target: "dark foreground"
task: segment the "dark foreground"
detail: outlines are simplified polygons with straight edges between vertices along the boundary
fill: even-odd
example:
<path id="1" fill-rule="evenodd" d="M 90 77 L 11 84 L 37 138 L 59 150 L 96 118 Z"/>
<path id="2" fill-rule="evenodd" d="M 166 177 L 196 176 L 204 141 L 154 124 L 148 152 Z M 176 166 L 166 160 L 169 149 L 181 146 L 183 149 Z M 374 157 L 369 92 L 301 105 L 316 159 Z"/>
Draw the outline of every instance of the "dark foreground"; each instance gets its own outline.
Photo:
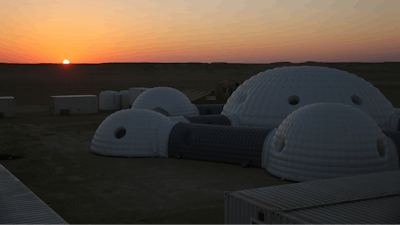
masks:
<path id="1" fill-rule="evenodd" d="M 51 117 L 44 113 L 21 113 L 17 119 L 1 119 L 0 131 L 3 135 L 0 142 L 1 152 L 24 157 L 20 159 L 2 160 L 2 164 L 64 219 L 69 223 L 112 223 L 116 224 L 125 223 L 224 223 L 224 192 L 269 186 L 290 183 L 269 175 L 264 169 L 254 168 L 243 168 L 239 166 L 190 160 L 181 160 L 169 158 L 121 158 L 100 156 L 90 152 L 91 140 L 98 126 L 110 113 L 101 113 L 97 115 L 86 115 L 63 117 Z"/>
<path id="2" fill-rule="evenodd" d="M 91 140 L 98 126 L 111 112 L 104 112 L 94 115 L 81 115 L 58 117 L 49 116 L 49 96 L 65 94 L 98 94 L 103 90 L 121 90 L 137 86 L 175 86 L 180 89 L 184 88 L 207 89 L 224 79 L 245 80 L 261 71 L 286 64 L 246 65 L 227 65 L 221 64 L 207 65 L 135 65 L 130 67 L 125 65 L 110 64 L 103 67 L 88 65 L 62 71 L 62 67 L 47 65 L 32 70 L 33 65 L 0 65 L 0 96 L 10 95 L 16 97 L 17 117 L 0 119 L 0 155 L 6 156 L 0 162 L 5 167 L 69 223 L 73 224 L 128 223 L 224 223 L 224 192 L 249 189 L 291 183 L 271 176 L 262 168 L 243 168 L 239 166 L 191 160 L 164 158 L 121 158 L 100 156 L 90 152 Z M 379 64 L 330 64 L 329 66 L 349 71 L 373 83 L 396 108 L 400 108 L 399 63 Z M 10 155 L 17 157 L 8 160 Z"/>

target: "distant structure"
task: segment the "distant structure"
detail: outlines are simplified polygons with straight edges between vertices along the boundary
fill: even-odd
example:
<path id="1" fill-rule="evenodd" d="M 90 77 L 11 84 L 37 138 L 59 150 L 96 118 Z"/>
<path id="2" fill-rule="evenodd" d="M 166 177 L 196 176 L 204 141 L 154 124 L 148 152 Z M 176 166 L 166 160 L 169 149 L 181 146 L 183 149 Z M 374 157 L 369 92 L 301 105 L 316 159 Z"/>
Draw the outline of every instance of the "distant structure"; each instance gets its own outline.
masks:
<path id="1" fill-rule="evenodd" d="M 215 95 L 218 100 L 222 100 L 223 102 L 227 102 L 226 101 L 239 86 L 241 84 L 237 81 L 229 80 L 222 80 L 215 88 Z"/>
<path id="2" fill-rule="evenodd" d="M 4 97 L 0 97 L 0 118 L 9 117 L 15 117 L 15 106 L 16 108 L 15 98 L 11 96 L 6 96 Z"/>
<path id="3" fill-rule="evenodd" d="M 120 92 L 108 90 L 109 91 L 102 91 L 99 95 L 99 109 L 102 110 L 117 110 L 121 109 L 121 99 Z"/>
<path id="4" fill-rule="evenodd" d="M 61 115 L 82 114 L 94 114 L 98 113 L 99 108 L 98 97 L 95 95 L 63 95 L 59 96 L 50 96 L 50 115 Z"/>
<path id="5" fill-rule="evenodd" d="M 138 96 L 132 105 L 132 109 L 147 109 L 154 110 L 161 109 L 166 114 L 171 116 L 175 116 L 198 115 L 199 113 L 197 107 L 193 104 L 191 102 L 185 94 L 176 89 L 168 87 L 156 87 L 147 90 Z"/>
<path id="6" fill-rule="evenodd" d="M 121 102 L 120 108 L 122 109 L 126 109 L 130 108 L 129 97 L 129 90 L 121 90 L 120 93 L 120 104 Z"/>

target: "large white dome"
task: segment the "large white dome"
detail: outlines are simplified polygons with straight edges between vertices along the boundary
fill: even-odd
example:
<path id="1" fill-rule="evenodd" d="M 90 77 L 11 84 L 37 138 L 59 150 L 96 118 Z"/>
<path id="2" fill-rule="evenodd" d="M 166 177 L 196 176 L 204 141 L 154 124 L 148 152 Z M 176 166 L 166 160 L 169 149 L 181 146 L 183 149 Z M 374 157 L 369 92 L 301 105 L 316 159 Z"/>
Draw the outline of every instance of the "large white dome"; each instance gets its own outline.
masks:
<path id="1" fill-rule="evenodd" d="M 306 181 L 377 172 L 389 171 L 399 166 L 394 163 L 393 158 L 397 158 L 395 146 L 389 142 L 389 138 L 385 135 L 374 121 L 364 112 L 354 107 L 345 104 L 337 103 L 316 103 L 301 108 L 295 111 L 286 118 L 278 128 L 275 133 L 269 152 L 269 159 L 267 165 L 267 171 L 274 175 L 285 179 L 297 181 Z"/>
<path id="2" fill-rule="evenodd" d="M 99 126 L 92 140 L 91 151 L 101 155 L 115 156 L 138 157 L 165 156 L 165 152 L 167 148 L 168 135 L 172 127 L 178 122 L 171 122 L 169 118 L 159 113 L 150 110 L 140 109 L 124 109 L 116 112 L 107 117 Z"/>
<path id="3" fill-rule="evenodd" d="M 131 109 L 150 109 L 161 108 L 165 110 L 172 116 L 181 116 L 198 115 L 197 107 L 191 103 L 187 96 L 178 90 L 173 88 L 167 87 L 156 87 L 150 89 L 139 95 L 133 104 Z"/>
<path id="4" fill-rule="evenodd" d="M 222 114 L 227 115 L 235 114 L 238 120 L 239 126 L 249 126 L 275 128 L 279 126 L 285 118 L 295 110 L 312 103 L 325 102 L 334 102 L 341 103 L 353 106 L 367 113 L 384 130 L 394 130 L 389 122 L 390 116 L 395 113 L 394 109 L 392 105 L 379 90 L 363 79 L 347 72 L 336 69 L 323 67 L 305 66 L 288 67 L 276 68 L 262 72 L 252 77 L 237 88 L 225 105 Z"/>

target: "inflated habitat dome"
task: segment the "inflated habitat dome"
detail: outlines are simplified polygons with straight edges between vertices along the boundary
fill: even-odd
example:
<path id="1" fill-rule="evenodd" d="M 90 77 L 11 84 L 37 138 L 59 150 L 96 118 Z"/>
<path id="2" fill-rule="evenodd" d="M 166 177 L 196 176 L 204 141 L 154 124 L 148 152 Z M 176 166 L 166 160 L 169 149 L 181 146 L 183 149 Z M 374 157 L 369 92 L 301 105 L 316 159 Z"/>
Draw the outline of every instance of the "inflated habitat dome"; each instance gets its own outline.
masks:
<path id="1" fill-rule="evenodd" d="M 333 102 L 346 104 L 357 108 L 365 112 L 384 130 L 394 130 L 389 121 L 390 116 L 395 113 L 392 105 L 379 90 L 363 79 L 347 72 L 332 68 L 309 66 L 294 66 L 288 67 L 276 68 L 262 72 L 252 77 L 239 86 L 227 101 L 224 107 L 222 114 L 226 115 L 233 114 L 237 117 L 239 126 L 271 127 L 278 127 L 286 117 L 295 110 L 307 105 L 320 102 Z"/>
<path id="2" fill-rule="evenodd" d="M 159 108 L 164 110 L 168 112 L 170 116 L 181 116 L 198 115 L 199 113 L 196 106 L 190 102 L 187 96 L 178 90 L 173 88 L 167 87 L 156 87 L 148 90 L 139 95 L 133 104 L 131 109 L 152 109 Z"/>
<path id="3" fill-rule="evenodd" d="M 99 126 L 92 140 L 91 151 L 101 155 L 115 156 L 136 157 L 167 156 L 166 150 L 167 152 L 168 135 L 172 127 L 178 122 L 173 122 L 167 117 L 157 112 L 143 109 L 124 109 L 116 112 L 107 117 Z"/>
<path id="4" fill-rule="evenodd" d="M 307 181 L 362 174 L 395 170 L 398 170 L 398 159 L 396 146 L 390 142 L 388 137 L 384 134 L 376 123 L 369 115 L 353 106 L 339 103 L 318 103 L 311 104 L 294 111 L 284 120 L 275 133 L 269 152 L 267 171 L 273 175 L 289 180 L 298 181 Z"/>

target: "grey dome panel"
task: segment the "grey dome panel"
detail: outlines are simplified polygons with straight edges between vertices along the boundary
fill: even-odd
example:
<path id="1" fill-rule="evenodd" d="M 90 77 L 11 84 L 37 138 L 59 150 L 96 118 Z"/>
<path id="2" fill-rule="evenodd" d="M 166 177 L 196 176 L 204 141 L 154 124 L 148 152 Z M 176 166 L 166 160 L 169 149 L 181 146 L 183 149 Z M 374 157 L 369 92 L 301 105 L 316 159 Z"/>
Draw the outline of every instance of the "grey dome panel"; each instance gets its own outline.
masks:
<path id="1" fill-rule="evenodd" d="M 179 158 L 201 160 L 213 162 L 218 162 L 234 164 L 246 166 L 261 167 L 263 145 L 266 137 L 273 129 L 257 128 L 243 128 L 214 125 L 185 123 L 179 122 L 172 129 L 169 136 L 168 145 L 168 157 L 174 157 Z"/>
<path id="2" fill-rule="evenodd" d="M 151 110 L 159 113 L 166 116 L 170 116 L 171 115 L 167 112 L 169 111 L 164 110 L 163 108 L 157 107 L 153 109 L 151 109 Z"/>
<path id="3" fill-rule="evenodd" d="M 210 115 L 221 114 L 222 111 L 225 104 L 208 104 L 210 105 L 205 104 L 203 105 L 196 105 L 199 111 L 200 115 Z"/>
<path id="4" fill-rule="evenodd" d="M 399 162 L 400 160 L 400 133 L 398 130 L 397 132 L 383 131 L 384 134 L 392 139 L 396 146 L 399 158 Z"/>
<path id="5" fill-rule="evenodd" d="M 222 125 L 231 126 L 231 122 L 230 121 L 226 116 L 222 115 L 203 115 L 199 116 L 185 116 L 186 119 L 190 121 L 190 123 L 205 124 Z"/>

